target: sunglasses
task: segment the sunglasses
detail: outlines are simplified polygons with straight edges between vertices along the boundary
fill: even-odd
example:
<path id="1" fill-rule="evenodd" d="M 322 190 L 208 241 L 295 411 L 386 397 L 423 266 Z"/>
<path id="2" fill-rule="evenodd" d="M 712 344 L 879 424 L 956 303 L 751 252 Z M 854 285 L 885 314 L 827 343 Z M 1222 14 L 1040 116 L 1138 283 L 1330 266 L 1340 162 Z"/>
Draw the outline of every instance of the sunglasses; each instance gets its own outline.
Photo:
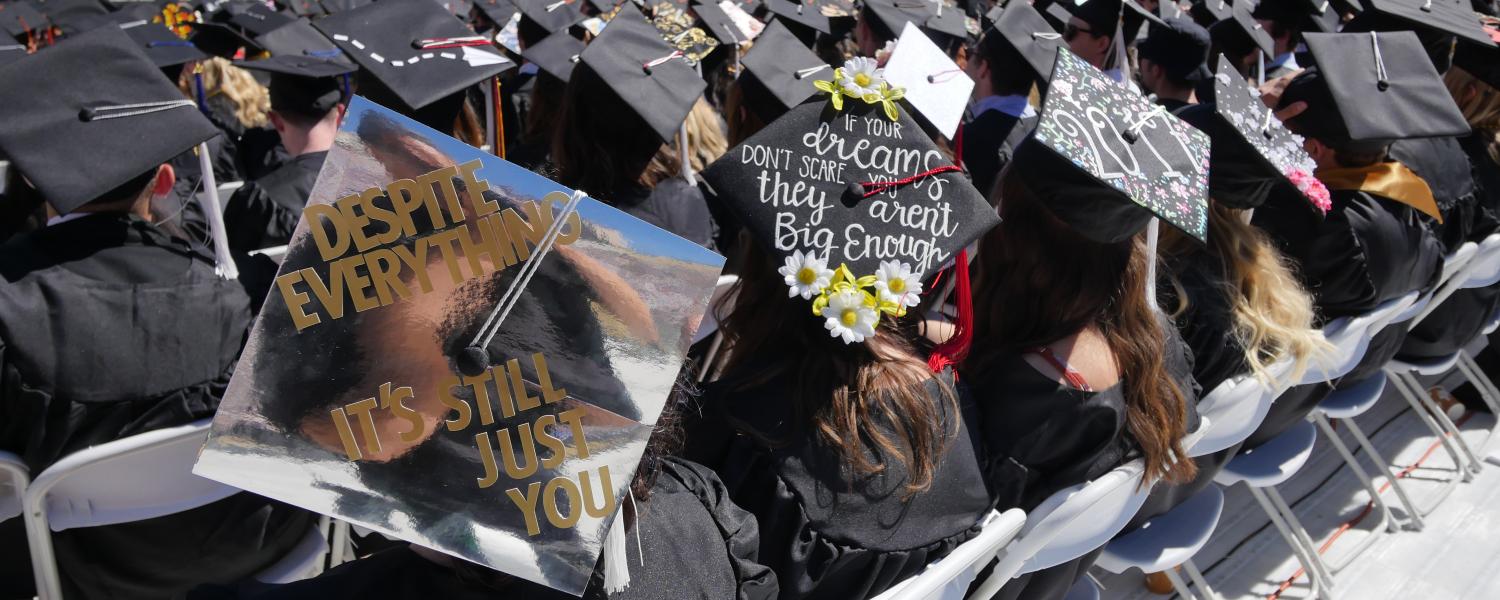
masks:
<path id="1" fill-rule="evenodd" d="M 1097 37 L 1093 30 L 1075 25 L 1070 23 L 1066 25 L 1063 35 L 1065 40 L 1070 41 L 1080 33 L 1085 33 Z"/>

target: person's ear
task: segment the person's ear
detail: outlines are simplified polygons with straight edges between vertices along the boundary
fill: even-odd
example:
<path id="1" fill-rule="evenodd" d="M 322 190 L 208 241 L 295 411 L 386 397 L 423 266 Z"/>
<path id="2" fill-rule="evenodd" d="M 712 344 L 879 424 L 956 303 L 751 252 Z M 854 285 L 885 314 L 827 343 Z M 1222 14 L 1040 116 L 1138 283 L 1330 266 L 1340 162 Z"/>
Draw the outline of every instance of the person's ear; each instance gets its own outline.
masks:
<path id="1" fill-rule="evenodd" d="M 347 111 L 347 104 L 343 103 L 336 104 L 335 111 L 337 112 L 337 116 L 335 124 L 336 128 L 341 126 L 346 115 Z"/>
<path id="2" fill-rule="evenodd" d="M 150 189 L 151 197 L 159 197 L 164 196 L 170 192 L 175 184 L 175 171 L 172 165 L 164 163 L 158 167 Z"/>
<path id="3" fill-rule="evenodd" d="M 286 127 L 285 122 L 281 116 L 277 111 L 273 110 L 268 112 L 268 117 L 277 133 L 284 135 Z"/>

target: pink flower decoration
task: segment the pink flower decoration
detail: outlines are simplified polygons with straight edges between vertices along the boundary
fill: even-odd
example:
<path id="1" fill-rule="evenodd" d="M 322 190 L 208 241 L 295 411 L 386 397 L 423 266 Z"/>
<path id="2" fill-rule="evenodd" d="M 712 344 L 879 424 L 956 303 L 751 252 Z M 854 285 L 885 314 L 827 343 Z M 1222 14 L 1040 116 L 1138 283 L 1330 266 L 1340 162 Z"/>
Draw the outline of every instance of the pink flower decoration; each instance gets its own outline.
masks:
<path id="1" fill-rule="evenodd" d="M 1313 175 L 1300 168 L 1294 168 L 1287 175 L 1288 179 L 1322 212 L 1326 214 L 1331 208 L 1331 196 L 1325 185 Z"/>

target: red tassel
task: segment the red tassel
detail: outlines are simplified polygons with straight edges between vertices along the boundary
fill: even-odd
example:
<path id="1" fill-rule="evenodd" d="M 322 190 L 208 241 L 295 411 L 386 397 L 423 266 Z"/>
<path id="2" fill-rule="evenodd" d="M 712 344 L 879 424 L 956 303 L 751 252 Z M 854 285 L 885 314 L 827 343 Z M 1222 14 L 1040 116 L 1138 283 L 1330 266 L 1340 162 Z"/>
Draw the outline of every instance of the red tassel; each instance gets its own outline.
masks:
<path id="1" fill-rule="evenodd" d="M 969 269 L 967 262 L 967 249 L 959 251 L 954 262 L 956 303 L 958 310 L 958 316 L 954 323 L 954 333 L 950 338 L 936 347 L 928 359 L 928 365 L 934 373 L 940 372 L 946 367 L 960 363 L 966 358 L 972 342 L 973 306 L 971 292 Z"/>
<path id="2" fill-rule="evenodd" d="M 953 142 L 954 144 L 954 165 L 962 169 L 963 165 L 962 157 L 963 153 L 963 132 L 965 128 L 965 124 L 961 124 L 957 129 Z"/>

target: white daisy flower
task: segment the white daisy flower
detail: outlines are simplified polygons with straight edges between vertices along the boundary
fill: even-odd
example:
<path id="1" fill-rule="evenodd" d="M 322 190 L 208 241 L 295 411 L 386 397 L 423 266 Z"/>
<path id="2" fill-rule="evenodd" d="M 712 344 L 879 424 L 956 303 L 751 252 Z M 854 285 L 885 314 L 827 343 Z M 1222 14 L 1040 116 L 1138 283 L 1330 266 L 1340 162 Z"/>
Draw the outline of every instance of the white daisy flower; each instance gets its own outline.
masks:
<path id="1" fill-rule="evenodd" d="M 800 296 L 805 300 L 812 299 L 830 285 L 834 271 L 828 268 L 825 260 L 817 257 L 815 253 L 797 250 L 790 256 L 785 258 L 784 265 L 777 271 L 784 276 L 784 282 L 789 288 L 788 298 Z"/>
<path id="2" fill-rule="evenodd" d="M 882 261 L 875 274 L 876 280 L 874 284 L 881 302 L 890 302 L 902 307 L 914 307 L 919 304 L 922 291 L 921 274 L 912 272 L 911 266 L 903 262 L 895 261 Z"/>
<path id="3" fill-rule="evenodd" d="M 879 315 L 872 297 L 868 293 L 854 287 L 846 287 L 828 293 L 828 302 L 821 312 L 821 316 L 825 317 L 825 327 L 830 333 L 831 337 L 839 337 L 846 343 L 857 343 L 875 335 L 875 328 L 879 320 Z"/>
<path id="4" fill-rule="evenodd" d="M 879 68 L 876 59 L 865 57 L 855 57 L 848 60 L 844 65 L 841 71 L 842 75 L 839 85 L 846 95 L 858 98 L 863 98 L 870 95 L 879 95 L 879 84 L 883 82 L 883 69 Z"/>

